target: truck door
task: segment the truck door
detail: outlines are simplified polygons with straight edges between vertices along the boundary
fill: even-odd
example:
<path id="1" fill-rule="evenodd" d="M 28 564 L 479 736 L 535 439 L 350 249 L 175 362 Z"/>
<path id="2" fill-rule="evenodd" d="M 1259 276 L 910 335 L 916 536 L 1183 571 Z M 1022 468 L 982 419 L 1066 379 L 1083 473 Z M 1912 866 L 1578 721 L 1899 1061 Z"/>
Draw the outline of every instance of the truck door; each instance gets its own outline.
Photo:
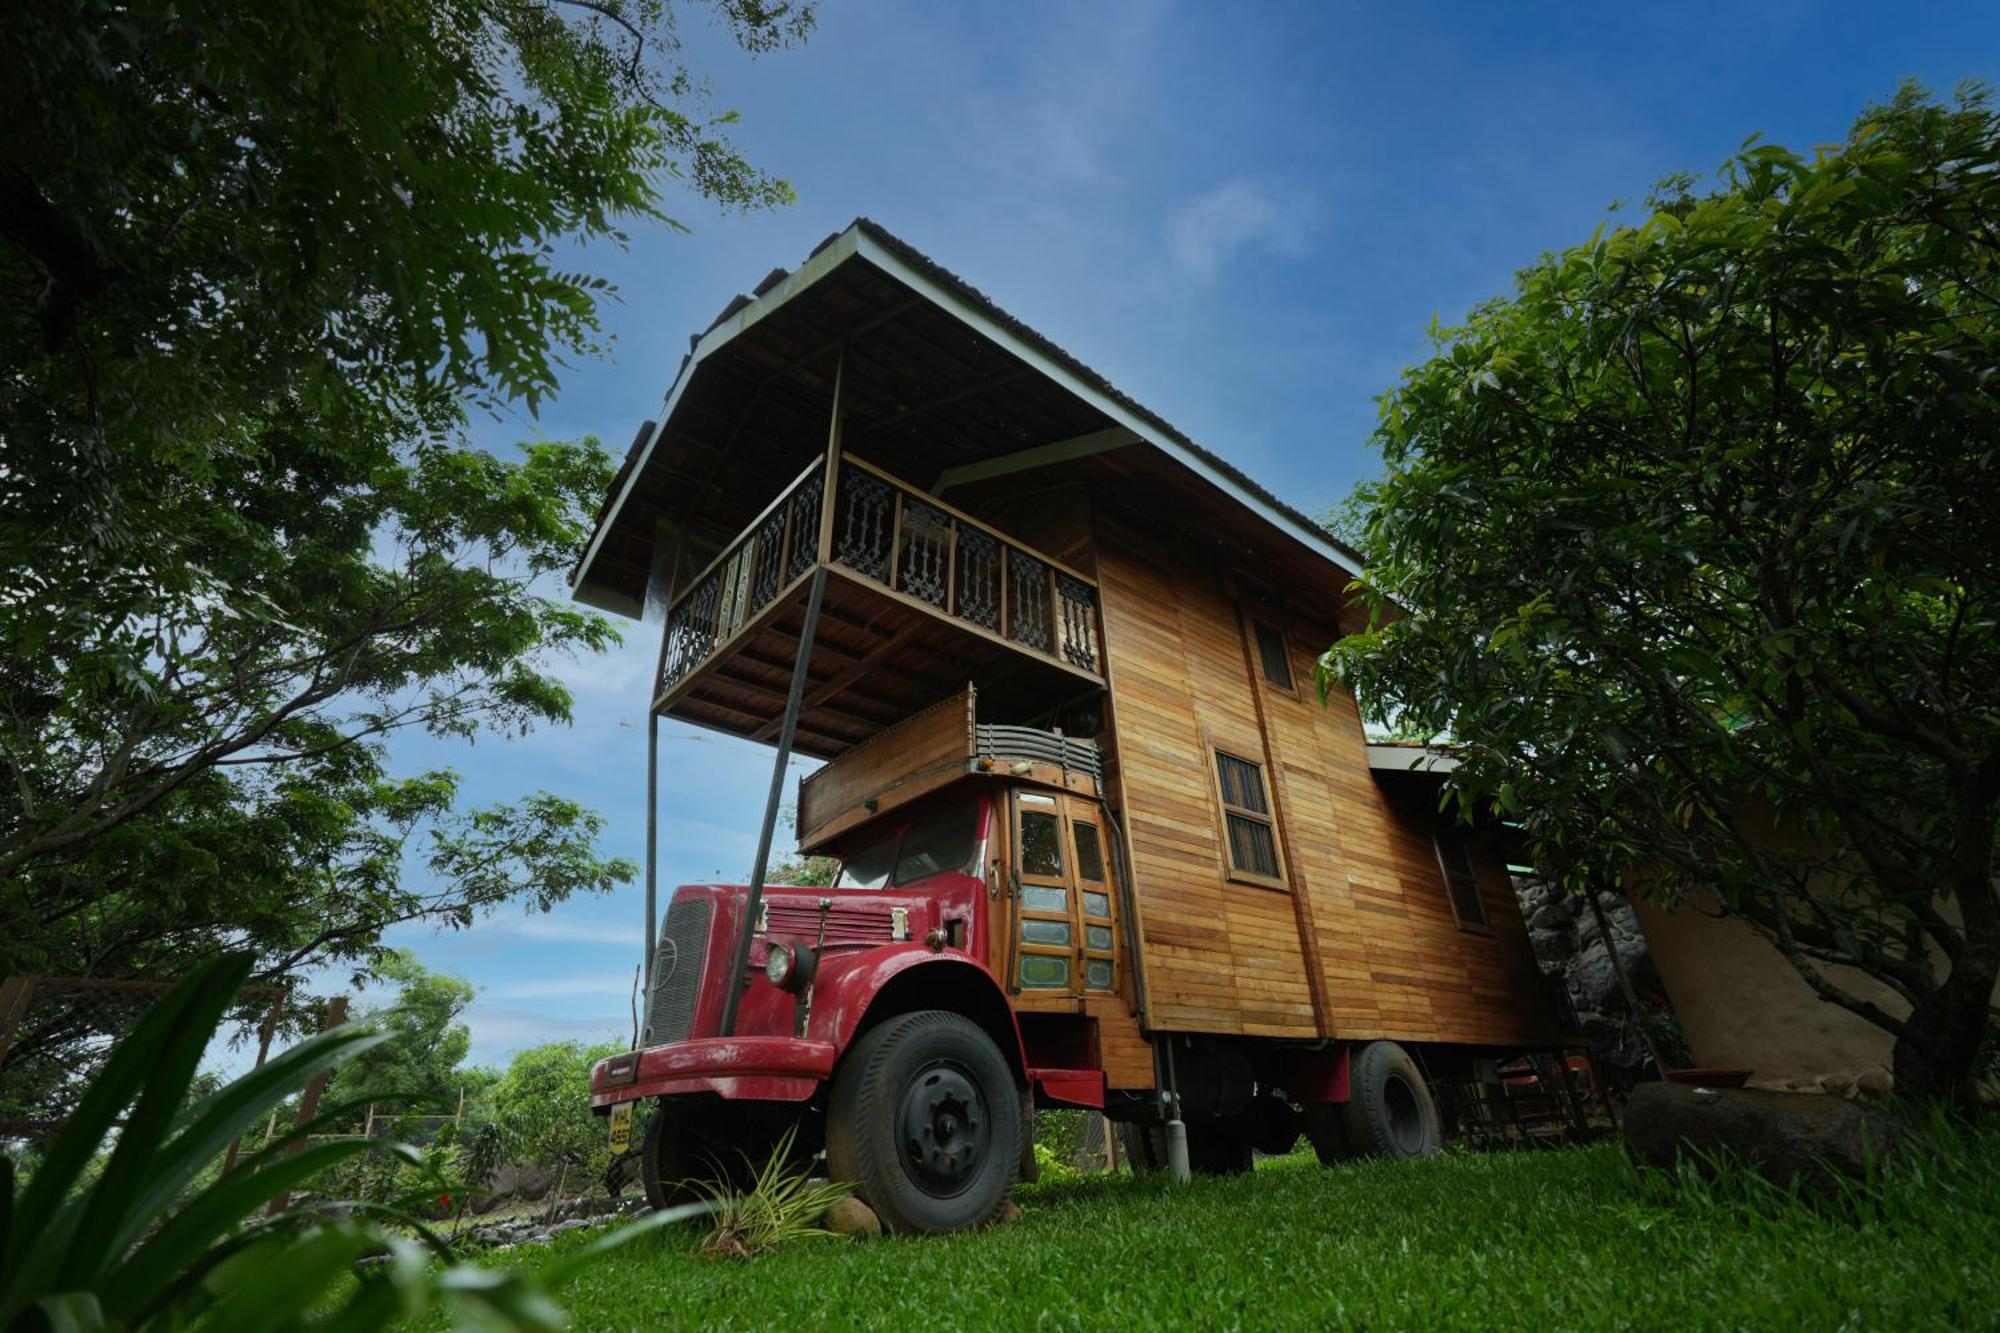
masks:
<path id="1" fill-rule="evenodd" d="M 1118 986 L 1118 931 L 1101 814 L 1095 800 L 1017 788 L 1013 798 L 1013 869 L 1017 883 L 1011 941 L 1015 957 L 1008 984 L 1025 1008 L 1074 1010 L 1085 994 L 1113 994 Z"/>

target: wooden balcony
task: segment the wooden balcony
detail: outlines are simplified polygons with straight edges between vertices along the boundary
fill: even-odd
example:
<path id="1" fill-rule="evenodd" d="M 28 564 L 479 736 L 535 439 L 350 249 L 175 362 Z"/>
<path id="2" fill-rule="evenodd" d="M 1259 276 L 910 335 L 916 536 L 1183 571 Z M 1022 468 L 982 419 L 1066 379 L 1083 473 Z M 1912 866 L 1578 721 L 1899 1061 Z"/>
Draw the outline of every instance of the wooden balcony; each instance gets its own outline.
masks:
<path id="1" fill-rule="evenodd" d="M 827 758 L 975 682 L 990 717 L 1022 721 L 1102 687 L 1104 665 L 1095 581 L 850 454 L 842 454 L 829 497 L 823 460 L 802 471 L 712 563 L 688 581 L 668 610 L 654 708 L 696 724 L 761 741 L 776 736 L 793 670 L 811 575 L 824 565 L 829 575 L 799 722 L 796 749 Z"/>

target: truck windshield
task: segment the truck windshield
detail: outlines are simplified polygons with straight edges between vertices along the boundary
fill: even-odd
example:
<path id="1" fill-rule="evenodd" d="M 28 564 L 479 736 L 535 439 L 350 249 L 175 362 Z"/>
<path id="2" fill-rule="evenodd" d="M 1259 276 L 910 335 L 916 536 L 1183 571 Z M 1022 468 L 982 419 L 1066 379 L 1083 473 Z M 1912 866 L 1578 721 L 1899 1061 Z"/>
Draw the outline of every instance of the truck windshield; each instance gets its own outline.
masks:
<path id="1" fill-rule="evenodd" d="M 834 887 L 856 889 L 878 889 L 891 884 L 904 885 L 947 870 L 963 870 L 975 854 L 978 840 L 978 805 L 970 799 L 944 805 L 916 818 L 911 824 L 867 845 L 844 861 Z"/>
<path id="2" fill-rule="evenodd" d="M 878 889 L 887 885 L 895 859 L 900 832 L 889 835 L 865 847 L 854 856 L 845 860 L 835 883 L 837 888 Z"/>
<path id="3" fill-rule="evenodd" d="M 975 851 L 977 839 L 977 807 L 972 801 L 960 801 L 946 806 L 916 820 L 906 829 L 894 876 L 894 883 L 902 885 L 945 871 L 963 870 Z"/>

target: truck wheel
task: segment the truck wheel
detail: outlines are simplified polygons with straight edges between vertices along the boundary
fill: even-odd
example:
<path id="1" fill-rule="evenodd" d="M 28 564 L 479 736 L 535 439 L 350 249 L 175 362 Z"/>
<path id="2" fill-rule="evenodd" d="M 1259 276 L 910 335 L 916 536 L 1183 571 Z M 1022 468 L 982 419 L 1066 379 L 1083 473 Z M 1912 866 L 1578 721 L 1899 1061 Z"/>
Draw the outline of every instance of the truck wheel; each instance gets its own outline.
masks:
<path id="1" fill-rule="evenodd" d="M 1348 1142 L 1344 1125 L 1345 1103 L 1306 1103 L 1302 1108 L 1304 1131 L 1320 1164 L 1324 1166 L 1336 1166 L 1349 1160 L 1354 1154 Z"/>
<path id="2" fill-rule="evenodd" d="M 694 1187 L 702 1166 L 702 1149 L 688 1134 L 683 1112 L 664 1097 L 655 1102 L 642 1133 L 640 1159 L 640 1177 L 648 1204 L 656 1211 L 698 1199 L 701 1193 Z"/>
<path id="3" fill-rule="evenodd" d="M 1122 1159 L 1134 1175 L 1165 1170 L 1168 1164 L 1167 1160 L 1164 1124 L 1155 1123 L 1124 1122 L 1117 1126 Z"/>
<path id="4" fill-rule="evenodd" d="M 890 1229 L 902 1232 L 947 1232 L 978 1226 L 998 1213 L 1017 1175 L 1023 1129 L 1019 1115 L 1019 1091 L 1007 1061 L 986 1033 L 965 1017 L 945 1011 L 927 1010 L 889 1017 L 872 1029 L 850 1050 L 835 1073 L 828 1108 L 826 1153 L 830 1176 L 850 1182 Z"/>
<path id="5" fill-rule="evenodd" d="M 1426 1157 L 1440 1150 L 1442 1135 L 1438 1110 L 1415 1061 L 1405 1049 L 1391 1041 L 1376 1041 L 1359 1048 L 1350 1061 L 1350 1099 L 1344 1110 L 1343 1125 L 1350 1148 L 1363 1155 L 1401 1158 Z"/>

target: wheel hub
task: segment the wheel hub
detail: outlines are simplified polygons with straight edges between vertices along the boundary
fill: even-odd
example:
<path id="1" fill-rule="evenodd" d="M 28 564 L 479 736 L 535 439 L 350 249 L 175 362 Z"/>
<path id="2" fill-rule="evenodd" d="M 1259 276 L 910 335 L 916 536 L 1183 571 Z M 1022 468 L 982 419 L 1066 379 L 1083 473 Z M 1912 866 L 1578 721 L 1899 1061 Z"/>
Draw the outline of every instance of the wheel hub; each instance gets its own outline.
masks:
<path id="1" fill-rule="evenodd" d="M 974 1080 L 952 1063 L 936 1062 L 919 1071 L 906 1088 L 898 1111 L 898 1133 L 911 1179 L 933 1196 L 955 1193 L 969 1181 L 983 1159 L 989 1133 L 984 1100 Z"/>
<path id="2" fill-rule="evenodd" d="M 1416 1156 L 1423 1150 L 1426 1134 L 1425 1118 L 1414 1091 L 1404 1079 L 1392 1074 L 1385 1080 L 1383 1101 L 1388 1114 L 1390 1133 L 1398 1149 L 1406 1156 Z"/>

